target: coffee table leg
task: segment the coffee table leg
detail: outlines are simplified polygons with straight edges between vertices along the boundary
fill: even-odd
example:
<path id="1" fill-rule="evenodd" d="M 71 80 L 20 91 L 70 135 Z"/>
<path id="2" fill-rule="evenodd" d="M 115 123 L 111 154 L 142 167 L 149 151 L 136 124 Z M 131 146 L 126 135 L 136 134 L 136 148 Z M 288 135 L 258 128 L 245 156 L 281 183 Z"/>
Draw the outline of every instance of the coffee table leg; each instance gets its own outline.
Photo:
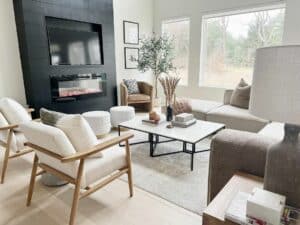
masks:
<path id="1" fill-rule="evenodd" d="M 154 153 L 154 145 L 153 134 L 149 134 L 149 138 L 150 150 L 150 156 L 153 157 Z"/>
<path id="2" fill-rule="evenodd" d="M 195 149 L 196 145 L 194 144 L 192 144 L 191 160 L 191 171 L 193 171 L 194 165 L 194 159 Z"/>

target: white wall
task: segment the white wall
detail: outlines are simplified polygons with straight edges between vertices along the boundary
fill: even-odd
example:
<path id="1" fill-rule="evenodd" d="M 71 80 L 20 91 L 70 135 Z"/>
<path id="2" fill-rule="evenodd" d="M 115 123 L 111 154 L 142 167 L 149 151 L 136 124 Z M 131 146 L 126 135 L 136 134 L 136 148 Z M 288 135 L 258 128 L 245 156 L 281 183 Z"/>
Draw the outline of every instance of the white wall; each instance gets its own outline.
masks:
<path id="1" fill-rule="evenodd" d="M 119 85 L 121 81 L 125 78 L 130 79 L 135 79 L 149 82 L 153 84 L 153 77 L 151 72 L 142 73 L 137 70 L 133 69 L 125 69 L 124 56 L 124 47 L 137 47 L 134 45 L 125 45 L 123 41 L 123 20 L 133 21 L 139 23 L 140 33 L 140 38 L 151 35 L 153 32 L 153 7 L 154 5 L 153 0 L 114 0 L 114 12 L 115 34 L 116 62 L 118 92 L 119 94 Z"/>
<path id="2" fill-rule="evenodd" d="M 200 58 L 200 49 L 202 16 L 206 14 L 234 10 L 249 8 L 266 5 L 274 3 L 280 3 L 283 1 L 277 0 L 155 0 L 154 9 L 154 25 L 156 33 L 160 33 L 162 20 L 171 19 L 179 17 L 188 17 L 191 19 L 190 36 L 190 47 L 189 70 L 189 84 L 187 87 L 181 86 L 177 89 L 177 95 L 179 96 L 199 98 L 222 101 L 223 97 L 224 89 L 216 88 L 198 87 Z M 289 21 L 291 27 L 288 31 L 293 30 L 294 24 L 294 20 L 298 17 L 298 24 L 300 20 L 299 12 L 296 12 L 299 7 L 292 6 L 295 14 L 294 18 Z M 296 2 L 299 5 L 300 0 L 287 0 Z M 299 25 L 297 29 L 299 31 Z M 288 38 L 292 40 L 292 37 Z"/>
<path id="3" fill-rule="evenodd" d="M 22 71 L 18 45 L 16 29 L 14 13 L 12 0 L 1 0 L 0 3 L 0 97 L 7 96 L 15 99 L 22 104 L 26 104 L 25 92 L 24 88 Z"/>
<path id="4" fill-rule="evenodd" d="M 285 23 L 284 33 L 283 42 L 285 44 L 300 44 L 300 12 L 299 14 L 300 7 L 300 0 L 287 0 L 286 14 Z"/>

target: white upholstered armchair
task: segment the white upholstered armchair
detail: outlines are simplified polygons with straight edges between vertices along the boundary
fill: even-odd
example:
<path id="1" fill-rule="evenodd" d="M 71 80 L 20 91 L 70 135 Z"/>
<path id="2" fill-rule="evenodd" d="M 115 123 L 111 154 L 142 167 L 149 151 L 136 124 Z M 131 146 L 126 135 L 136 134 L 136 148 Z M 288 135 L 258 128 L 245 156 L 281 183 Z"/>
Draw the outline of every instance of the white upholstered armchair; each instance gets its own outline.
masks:
<path id="1" fill-rule="evenodd" d="M 134 135 L 126 134 L 98 144 L 88 149 L 79 152 L 74 148 L 75 144 L 61 129 L 40 123 L 31 122 L 21 125 L 21 129 L 28 140 L 27 145 L 35 150 L 35 154 L 27 200 L 27 206 L 30 206 L 36 176 L 46 172 L 54 175 L 75 185 L 69 225 L 75 224 L 75 218 L 79 199 L 88 196 L 122 175 L 127 173 L 130 195 L 133 196 L 132 176 L 131 167 L 131 158 L 128 140 Z M 125 142 L 126 149 L 117 146 L 120 142 Z M 39 166 L 43 171 L 36 172 Z M 76 139 L 82 139 L 81 136 Z M 98 156 L 101 151 L 102 155 Z M 82 188 L 83 192 L 79 192 Z"/>
<path id="2" fill-rule="evenodd" d="M 9 98 L 1 98 L 0 101 L 0 145 L 3 149 L 5 151 L 4 156 L 2 167 L 1 176 L 1 184 L 5 183 L 4 182 L 6 173 L 8 165 L 10 159 L 14 159 L 25 154 L 32 152 L 32 149 L 24 146 L 26 140 L 23 134 L 19 129 L 19 124 L 30 121 L 31 119 L 31 113 L 35 110 L 31 109 L 27 109 L 22 106 L 14 100 Z"/>

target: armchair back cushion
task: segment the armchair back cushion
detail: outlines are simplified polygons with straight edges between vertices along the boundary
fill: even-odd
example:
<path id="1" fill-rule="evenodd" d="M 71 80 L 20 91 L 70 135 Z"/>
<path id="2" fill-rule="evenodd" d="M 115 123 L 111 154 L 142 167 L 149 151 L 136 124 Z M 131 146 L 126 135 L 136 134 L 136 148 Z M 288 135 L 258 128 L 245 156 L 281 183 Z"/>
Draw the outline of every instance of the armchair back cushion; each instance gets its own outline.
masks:
<path id="1" fill-rule="evenodd" d="M 24 107 L 20 104 L 14 100 L 9 98 L 4 98 L 0 99 L 0 110 L 5 117 L 9 124 L 19 124 L 29 122 L 31 119 L 30 115 L 28 113 Z"/>
<path id="2" fill-rule="evenodd" d="M 12 135 L 11 146 L 10 144 L 10 149 L 14 152 L 18 151 L 18 149 L 16 137 L 14 133 Z M 7 141 L 8 136 L 9 132 L 9 130 L 3 130 L 5 131 L 0 131 L 0 140 L 6 143 Z M 9 124 L 6 119 L 0 111 L 0 127 L 4 127 L 9 125 Z"/>
<path id="3" fill-rule="evenodd" d="M 27 123 L 19 125 L 25 136 L 30 143 L 37 145 L 53 152 L 62 156 L 70 156 L 76 153 L 74 148 L 64 132 L 59 129 L 55 127 L 49 126 L 42 123 L 32 121 Z M 47 165 L 72 177 L 76 176 L 78 166 L 78 162 L 63 163 L 59 160 L 42 153 L 38 151 L 35 151 L 39 158 L 39 162 Z"/>
<path id="4" fill-rule="evenodd" d="M 70 156 L 76 153 L 76 152 L 73 146 L 66 135 L 65 135 L 63 131 L 57 128 L 40 123 L 32 121 L 27 123 L 23 124 L 20 125 L 21 130 L 24 134 L 28 141 L 34 144 L 44 148 L 53 152 L 63 157 Z"/>
<path id="5" fill-rule="evenodd" d="M 56 127 L 60 129 L 64 132 L 71 142 L 77 152 L 80 152 L 85 151 L 93 147 L 99 143 L 92 129 L 86 120 L 80 115 L 66 115 L 57 121 Z M 92 156 L 94 157 L 102 157 L 102 153 L 100 152 L 95 155 Z"/>

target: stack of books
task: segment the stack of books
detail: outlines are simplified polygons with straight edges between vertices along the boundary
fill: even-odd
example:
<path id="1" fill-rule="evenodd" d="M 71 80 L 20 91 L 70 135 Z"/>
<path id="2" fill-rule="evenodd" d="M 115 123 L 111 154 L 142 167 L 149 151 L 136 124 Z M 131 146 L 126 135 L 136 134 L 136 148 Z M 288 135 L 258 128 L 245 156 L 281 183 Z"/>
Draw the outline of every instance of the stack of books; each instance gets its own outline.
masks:
<path id="1" fill-rule="evenodd" d="M 175 126 L 185 128 L 190 126 L 196 123 L 196 119 L 194 118 L 193 114 L 185 113 L 183 113 L 175 116 L 175 120 L 172 121 L 172 125 Z"/>

